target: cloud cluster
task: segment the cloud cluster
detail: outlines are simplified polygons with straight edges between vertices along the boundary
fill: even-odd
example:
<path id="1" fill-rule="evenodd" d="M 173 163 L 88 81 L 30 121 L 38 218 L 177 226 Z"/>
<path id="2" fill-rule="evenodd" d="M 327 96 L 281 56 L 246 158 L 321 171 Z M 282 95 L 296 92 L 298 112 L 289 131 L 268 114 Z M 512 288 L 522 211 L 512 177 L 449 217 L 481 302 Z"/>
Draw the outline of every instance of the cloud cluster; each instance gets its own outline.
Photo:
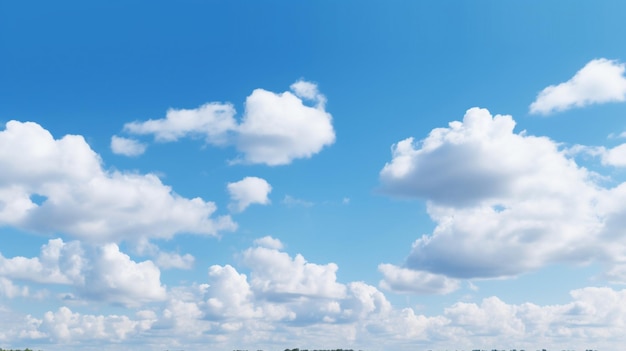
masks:
<path id="1" fill-rule="evenodd" d="M 446 292 L 454 287 L 453 283 L 427 273 L 455 278 L 488 278 L 518 275 L 557 262 L 585 263 L 592 261 L 618 265 L 626 252 L 626 237 L 623 224 L 626 217 L 626 184 L 604 189 L 597 181 L 599 177 L 579 165 L 551 139 L 514 132 L 515 123 L 511 116 L 492 115 L 485 109 L 471 108 L 465 115 L 462 122 L 451 122 L 448 128 L 436 128 L 419 144 L 409 138 L 394 145 L 392 159 L 379 173 L 383 189 L 390 195 L 426 199 L 428 212 L 436 225 L 433 232 L 416 240 L 404 268 L 382 265 L 380 269 L 384 276 L 383 286 L 399 291 L 410 291 L 409 282 L 417 292 L 439 283 L 437 291 Z M 412 269 L 414 274 L 401 269 Z"/>
<path id="2" fill-rule="evenodd" d="M 440 315 L 429 316 L 420 314 L 413 308 L 394 309 L 381 291 L 363 282 L 339 283 L 334 274 L 337 266 L 313 264 L 266 246 L 276 246 L 276 239 L 267 236 L 258 242 L 272 245 L 256 246 L 243 252 L 243 262 L 250 267 L 250 277 L 229 265 L 209 267 L 206 282 L 172 288 L 161 307 L 139 310 L 133 315 L 96 315 L 79 313 L 64 306 L 39 316 L 12 317 L 12 324 L 0 328 L 0 340 L 20 340 L 69 346 L 77 342 L 86 343 L 99 340 L 144 342 L 158 348 L 178 347 L 183 348 L 209 343 L 229 348 L 249 348 L 280 344 L 326 346 L 330 344 L 356 348 L 391 348 L 407 351 L 422 343 L 433 349 L 458 348 L 486 348 L 501 345 L 507 348 L 562 347 L 583 342 L 610 348 L 608 341 L 624 342 L 623 327 L 626 323 L 626 291 L 596 286 L 571 291 L 571 302 L 543 306 L 530 303 L 510 304 L 496 297 L 488 297 L 476 302 L 458 302 L 445 308 Z M 112 246 L 102 250 L 102 260 L 113 260 L 117 265 L 129 262 Z"/>
<path id="3" fill-rule="evenodd" d="M 57 140 L 46 130 L 36 123 L 9 121 L 0 133 L 0 200 L 0 225 L 9 225 L 26 230 L 48 233 L 61 232 L 90 242 L 131 241 L 146 238 L 170 238 L 180 232 L 214 235 L 223 230 L 232 230 L 236 227 L 229 216 L 213 217 L 216 207 L 214 203 L 205 201 L 199 198 L 187 199 L 176 194 L 155 175 L 102 170 L 100 158 L 89 146 L 81 136 L 69 135 Z M 19 154 L 12 150 L 20 150 Z"/>
<path id="4" fill-rule="evenodd" d="M 576 107 L 581 107 L 593 104 L 626 101 L 626 77 L 624 77 L 625 65 L 616 61 L 601 58 L 590 61 L 569 80 L 560 84 L 548 86 L 539 93 L 536 99 L 530 106 L 530 112 L 537 114 L 547 114 L 558 111 L 562 111 Z"/>
<path id="5" fill-rule="evenodd" d="M 236 109 L 229 103 L 207 103 L 195 109 L 169 110 L 163 119 L 127 123 L 124 127 L 125 132 L 134 135 L 153 135 L 156 142 L 172 142 L 185 137 L 202 138 L 208 143 L 214 145 L 234 145 L 242 155 L 236 162 L 256 164 L 266 164 L 271 166 L 289 164 L 295 159 L 308 158 L 321 151 L 323 147 L 331 145 L 335 140 L 335 134 L 332 124 L 332 117 L 325 109 L 326 97 L 319 92 L 316 84 L 302 80 L 292 84 L 291 91 L 276 93 L 261 89 L 255 89 L 246 99 L 244 113 L 239 124 L 235 118 Z M 111 145 L 113 152 L 133 156 L 145 152 L 144 145 L 132 139 L 114 136 Z"/>

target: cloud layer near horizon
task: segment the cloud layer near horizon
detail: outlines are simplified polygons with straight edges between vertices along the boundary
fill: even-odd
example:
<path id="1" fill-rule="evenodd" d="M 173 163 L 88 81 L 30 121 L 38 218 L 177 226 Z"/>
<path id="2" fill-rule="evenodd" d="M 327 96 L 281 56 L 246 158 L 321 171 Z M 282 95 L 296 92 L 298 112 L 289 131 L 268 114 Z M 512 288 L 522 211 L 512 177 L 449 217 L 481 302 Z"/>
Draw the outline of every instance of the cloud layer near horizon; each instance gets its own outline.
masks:
<path id="1" fill-rule="evenodd" d="M 95 264 L 60 268 L 59 273 L 68 278 L 74 270 L 72 281 L 92 281 L 97 277 L 101 283 L 88 290 L 78 290 L 78 297 L 93 297 L 96 292 L 114 301 L 127 304 L 132 301 L 130 314 L 97 314 L 76 312 L 77 307 L 63 306 L 40 315 L 16 315 L 10 310 L 3 311 L 12 322 L 0 321 L 0 340 L 19 340 L 30 343 L 55 344 L 63 347 L 102 340 L 109 342 L 132 341 L 156 346 L 170 343 L 177 338 L 181 347 L 187 348 L 209 342 L 216 345 L 240 345 L 245 348 L 264 347 L 268 344 L 306 344 L 316 348 L 331 344 L 376 348 L 425 343 L 431 348 L 472 347 L 506 343 L 528 348 L 540 344 L 549 347 L 593 341 L 601 347 L 605 339 L 623 340 L 622 327 L 625 323 L 626 290 L 592 287 L 572 290 L 570 302 L 542 306 L 528 302 L 512 304 L 494 296 L 485 298 L 478 302 L 458 302 L 447 306 L 440 315 L 427 316 L 412 308 L 395 309 L 377 288 L 362 282 L 340 283 L 336 276 L 337 265 L 309 263 L 301 254 L 292 257 L 280 249 L 283 245 L 277 239 L 266 237 L 258 240 L 256 245 L 243 251 L 243 265 L 249 269 L 249 275 L 230 265 L 213 265 L 208 268 L 204 281 L 182 286 L 163 287 L 159 282 L 158 269 L 149 261 L 134 263 L 114 245 L 105 246 L 91 258 Z M 73 244 L 54 239 L 42 250 L 41 260 L 56 260 L 54 251 L 68 251 L 59 255 L 75 254 L 86 259 Z M 154 288 L 152 298 L 146 300 L 145 288 Z M 37 279 L 38 273 L 29 273 L 26 279 Z M 6 268 L 7 261 L 0 261 L 0 268 Z M 0 279 L 8 271 L 0 269 Z M 130 300 L 119 299 L 121 293 Z M 120 265 L 133 266 L 122 270 Z M 319 341 L 320 333 L 327 336 Z M 133 295 L 133 291 L 145 293 Z"/>

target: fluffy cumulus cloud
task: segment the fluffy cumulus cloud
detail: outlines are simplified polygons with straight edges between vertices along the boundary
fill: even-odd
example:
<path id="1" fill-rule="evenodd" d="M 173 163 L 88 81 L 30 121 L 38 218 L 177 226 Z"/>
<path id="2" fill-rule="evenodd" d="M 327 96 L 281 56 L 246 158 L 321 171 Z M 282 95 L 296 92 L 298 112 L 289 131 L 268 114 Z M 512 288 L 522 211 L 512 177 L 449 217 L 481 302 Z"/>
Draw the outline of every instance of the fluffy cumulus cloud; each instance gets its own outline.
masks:
<path id="1" fill-rule="evenodd" d="M 434 277 L 424 276 L 423 272 L 457 278 L 514 276 L 556 262 L 586 263 L 592 261 L 618 265 L 626 255 L 626 236 L 624 230 L 626 184 L 604 189 L 597 181 L 599 177 L 578 165 L 551 139 L 514 132 L 515 123 L 511 116 L 491 115 L 487 110 L 474 108 L 467 111 L 462 122 L 451 122 L 448 128 L 436 128 L 420 143 L 408 138 L 394 146 L 392 160 L 384 166 L 380 174 L 383 190 L 392 195 L 426 199 L 428 212 L 436 225 L 433 232 L 416 240 L 403 268 L 414 270 L 415 274 L 382 265 L 381 270 L 385 276 L 385 286 L 400 291 L 410 290 L 411 285 L 418 291 L 425 281 L 440 282 L 443 292 L 454 286 Z"/>
<path id="2" fill-rule="evenodd" d="M 209 268 L 207 283 L 173 289 L 168 301 L 157 310 L 139 310 L 133 315 L 102 315 L 84 314 L 64 306 L 39 316 L 17 316 L 8 311 L 2 312 L 11 317 L 11 323 L 0 328 L 0 339 L 6 341 L 16 340 L 44 345 L 48 343 L 61 344 L 69 350 L 102 340 L 107 343 L 124 341 L 148 346 L 144 349 L 187 348 L 209 343 L 231 349 L 260 347 L 267 348 L 287 345 L 309 345 L 322 348 L 329 344 L 357 348 L 412 350 L 418 345 L 433 349 L 488 349 L 496 344 L 506 348 L 575 348 L 582 344 L 610 350 L 626 340 L 622 331 L 626 321 L 626 290 L 616 290 L 605 287 L 589 287 L 570 291 L 571 301 L 562 304 L 540 305 L 529 303 L 510 304 L 494 296 L 477 301 L 458 302 L 448 306 L 439 314 L 427 316 L 410 307 L 395 309 L 377 288 L 361 282 L 347 283 L 344 297 L 313 298 L 302 294 L 286 301 L 269 300 L 249 282 L 247 276 L 228 265 L 216 266 Z"/>
<path id="3" fill-rule="evenodd" d="M 271 166 L 289 164 L 295 159 L 310 157 L 335 142 L 335 134 L 332 124 L 332 117 L 325 109 L 326 97 L 319 92 L 316 84 L 300 80 L 293 84 L 290 91 L 276 93 L 262 89 L 256 89 L 246 99 L 244 113 L 239 124 L 235 118 L 235 109 L 231 104 L 209 103 L 195 109 L 169 110 L 163 119 L 127 123 L 124 127 L 125 132 L 136 135 L 153 134 L 156 141 L 169 142 L 185 137 L 199 137 L 214 145 L 233 145 L 242 154 L 240 158 L 232 162 L 259 164 L 266 164 Z M 129 150 L 121 145 L 118 149 Z"/>
<path id="4" fill-rule="evenodd" d="M 115 154 L 119 154 L 127 156 L 136 156 L 140 155 L 144 153 L 147 147 L 146 145 L 136 140 L 117 136 L 113 136 L 111 139 L 111 149 Z"/>
<path id="5" fill-rule="evenodd" d="M 137 262 L 121 251 L 117 245 L 112 243 L 101 246 L 84 247 L 78 241 L 66 242 L 60 239 L 52 239 L 42 247 L 39 257 L 29 258 L 20 256 L 9 258 L 0 255 L 0 292 L 4 291 L 7 296 L 12 295 L 25 296 L 29 295 L 28 289 L 20 288 L 13 284 L 11 280 L 18 280 L 23 282 L 59 285 L 70 287 L 73 291 L 62 295 L 75 300 L 107 302 L 135 307 L 146 303 L 166 300 L 166 289 L 160 280 L 160 269 L 151 261 Z M 184 265 L 189 258 L 181 256 L 182 263 L 173 263 L 169 262 L 170 266 Z"/>
<path id="6" fill-rule="evenodd" d="M 108 342 L 118 342 L 123 341 L 140 333 L 149 329 L 154 321 L 153 315 L 147 314 L 141 314 L 145 319 L 133 319 L 124 315 L 96 315 L 82 314 L 75 312 L 64 306 L 54 312 L 50 311 L 45 313 L 42 319 L 37 319 L 33 317 L 28 317 L 28 323 L 29 327 L 21 332 L 22 336 L 30 335 L 32 339 L 42 339 L 52 343 L 69 344 L 76 344 L 82 341 L 91 342 L 89 341 L 102 340 Z"/>
<path id="7" fill-rule="evenodd" d="M 237 148 L 244 153 L 244 162 L 274 165 L 288 164 L 295 158 L 307 158 L 319 152 L 323 147 L 334 143 L 335 135 L 332 125 L 332 116 L 325 111 L 325 98 L 317 90 L 316 86 L 307 82 L 296 82 L 291 86 L 293 93 L 287 92 L 278 94 L 257 88 L 246 100 L 246 111 L 238 130 Z M 312 101 L 315 105 L 310 107 L 304 103 L 303 99 Z"/>
<path id="8" fill-rule="evenodd" d="M 91 299 L 108 301 L 123 304 L 129 306 L 137 306 L 149 302 L 166 300 L 166 290 L 160 280 L 160 269 L 151 261 L 135 262 L 126 254 L 120 251 L 118 245 L 110 243 L 100 248 L 96 257 L 92 260 L 90 269 L 86 272 L 85 283 L 81 289 L 82 294 Z"/>
<path id="9" fill-rule="evenodd" d="M 530 113 L 547 114 L 557 111 L 561 111 L 577 107 L 581 107 L 593 104 L 612 102 L 618 102 L 626 100 L 626 77 L 624 77 L 625 65 L 619 62 L 602 58 L 593 60 L 588 63 L 581 69 L 568 81 L 555 85 L 548 86 L 539 93 L 536 99 L 530 106 Z"/>
<path id="10" fill-rule="evenodd" d="M 228 216 L 214 218 L 215 204 L 198 198 L 189 199 L 177 195 L 155 175 L 102 170 L 100 158 L 89 146 L 81 136 L 69 135 L 57 140 L 46 130 L 36 123 L 9 121 L 0 133 L 0 176 L 0 225 L 11 225 L 22 229 L 40 232 L 61 232 L 84 240 L 101 242 L 127 240 L 156 237 L 167 238 L 182 232 L 215 235 L 221 230 L 233 230 L 236 226 Z M 17 154 L 11 150 L 21 150 Z"/>
<path id="11" fill-rule="evenodd" d="M 258 291 L 266 294 L 274 299 L 290 298 L 301 295 L 315 297 L 340 298 L 345 296 L 346 290 L 344 285 L 337 283 L 336 278 L 337 265 L 333 263 L 322 265 L 307 262 L 302 255 L 296 255 L 293 259 L 286 253 L 273 248 L 260 246 L 248 249 L 243 253 L 243 260 L 246 266 L 253 268 L 251 275 L 251 284 Z"/>
<path id="12" fill-rule="evenodd" d="M 246 177 L 240 181 L 227 184 L 227 189 L 231 198 L 230 210 L 236 212 L 242 212 L 249 206 L 252 204 L 258 204 L 265 205 L 270 203 L 268 196 L 272 189 L 271 185 L 264 179 L 256 177 Z"/>
<path id="13" fill-rule="evenodd" d="M 65 243 L 60 239 L 51 239 L 48 243 L 42 246 L 41 253 L 39 257 L 28 258 L 20 256 L 9 258 L 4 258 L 0 252 L 0 275 L 12 279 L 16 279 L 40 283 L 65 284 L 82 283 L 83 279 L 82 272 L 85 266 L 84 252 L 78 242 Z"/>

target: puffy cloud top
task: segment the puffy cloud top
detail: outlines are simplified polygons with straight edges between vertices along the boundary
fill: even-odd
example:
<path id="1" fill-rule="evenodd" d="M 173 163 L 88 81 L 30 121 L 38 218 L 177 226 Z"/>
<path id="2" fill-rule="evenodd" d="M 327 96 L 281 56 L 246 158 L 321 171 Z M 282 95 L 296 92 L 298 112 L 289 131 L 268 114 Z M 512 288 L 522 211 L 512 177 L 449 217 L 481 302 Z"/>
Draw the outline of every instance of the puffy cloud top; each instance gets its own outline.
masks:
<path id="1" fill-rule="evenodd" d="M 170 238 L 177 233 L 184 232 L 213 235 L 222 230 L 233 230 L 236 226 L 228 216 L 212 218 L 216 205 L 198 198 L 188 199 L 176 194 L 155 175 L 118 172 L 109 172 L 102 169 L 100 157 L 93 151 L 81 136 L 69 135 L 57 140 L 46 130 L 36 123 L 10 121 L 0 133 L 0 193 L 0 224 L 6 224 L 29 230 L 44 232 L 61 232 L 93 242 L 132 240 L 155 237 Z M 17 154 L 11 150 L 21 150 Z"/>
<path id="2" fill-rule="evenodd" d="M 404 267 L 416 271 L 411 273 L 385 265 L 379 267 L 385 276 L 384 286 L 398 291 L 425 288 L 431 283 L 439 281 L 442 287 L 452 286 L 423 272 L 459 278 L 513 276 L 556 262 L 611 262 L 612 272 L 620 272 L 618 266 L 626 246 L 623 227 L 626 214 L 624 205 L 626 185 L 622 184 L 612 189 L 605 189 L 596 183 L 594 174 L 579 166 L 551 139 L 513 132 L 515 123 L 510 116 L 492 115 L 486 110 L 474 108 L 467 111 L 462 122 L 451 122 L 448 128 L 436 128 L 420 144 L 409 139 L 394 145 L 391 163 L 387 163 L 380 173 L 383 189 L 393 195 L 423 198 L 427 200 L 429 215 L 436 224 L 435 231 L 416 240 Z"/>
<path id="3" fill-rule="evenodd" d="M 256 177 L 246 177 L 239 182 L 228 183 L 227 188 L 231 198 L 231 203 L 229 207 L 232 211 L 239 212 L 243 211 L 252 204 L 258 204 L 265 205 L 270 203 L 268 196 L 272 189 L 271 185 L 264 179 Z"/>
<path id="4" fill-rule="evenodd" d="M 593 104 L 612 102 L 617 102 L 626 100 L 626 77 L 624 77 L 625 65 L 616 61 L 601 58 L 590 61 L 569 80 L 560 84 L 548 86 L 539 93 L 536 99 L 530 106 L 530 112 L 538 114 L 548 114 L 557 111 L 562 111 L 576 107 L 581 107 Z"/>
<path id="5" fill-rule="evenodd" d="M 271 166 L 290 164 L 294 159 L 307 158 L 321 151 L 323 147 L 333 144 L 335 140 L 331 114 L 325 111 L 326 97 L 320 93 L 316 84 L 311 82 L 301 80 L 291 85 L 291 91 L 276 93 L 262 89 L 255 89 L 245 102 L 245 111 L 239 124 L 235 119 L 235 109 L 231 104 L 217 103 L 208 103 L 194 109 L 169 110 L 163 119 L 127 123 L 124 127 L 125 132 L 136 135 L 154 135 L 155 141 L 170 142 L 185 137 L 203 137 L 209 144 L 220 145 L 233 144 L 242 154 L 241 158 L 232 162 L 255 164 L 266 164 Z M 143 152 L 142 146 L 130 140 L 117 138 L 112 140 L 112 147 L 115 153 L 134 155 Z"/>

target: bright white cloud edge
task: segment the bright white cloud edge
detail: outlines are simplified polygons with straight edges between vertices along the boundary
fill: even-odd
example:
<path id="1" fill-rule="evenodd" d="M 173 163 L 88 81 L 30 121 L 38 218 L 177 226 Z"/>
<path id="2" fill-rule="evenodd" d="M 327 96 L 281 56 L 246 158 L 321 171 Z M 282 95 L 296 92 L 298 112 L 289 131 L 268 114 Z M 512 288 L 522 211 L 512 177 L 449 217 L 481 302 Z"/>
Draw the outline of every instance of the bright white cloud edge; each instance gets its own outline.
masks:
<path id="1" fill-rule="evenodd" d="M 547 138 L 514 132 L 515 123 L 511 116 L 501 115 L 492 116 L 486 109 L 473 108 L 468 110 L 462 121 L 451 122 L 448 128 L 435 128 L 423 141 L 415 142 L 411 137 L 393 146 L 392 159 L 380 172 L 382 190 L 390 195 L 426 199 L 428 213 L 436 225 L 433 232 L 416 240 L 402 268 L 454 278 L 491 278 L 515 276 L 557 263 L 584 264 L 595 262 L 606 266 L 612 281 L 626 281 L 622 262 L 626 248 L 626 240 L 622 233 L 626 223 L 626 182 L 610 188 L 602 187 L 601 177 L 578 165 L 558 143 Z M 408 290 L 401 282 L 417 280 L 419 276 L 383 266 L 386 278 L 384 287 Z M 616 163 L 622 147 L 618 147 L 611 162 Z"/>
<path id="2" fill-rule="evenodd" d="M 569 80 L 560 84 L 548 86 L 539 93 L 536 99 L 530 106 L 530 113 L 544 115 L 577 107 L 582 107 L 593 104 L 597 104 L 611 102 L 622 102 L 626 100 L 626 77 L 624 77 L 625 65 L 614 60 L 610 60 L 603 58 L 591 60 Z"/>
<path id="3" fill-rule="evenodd" d="M 239 124 L 235 118 L 235 109 L 232 104 L 215 102 L 205 104 L 195 109 L 169 109 L 165 118 L 152 120 L 131 122 L 124 125 L 124 131 L 134 135 L 153 135 L 157 142 L 171 142 L 187 137 L 197 137 L 205 139 L 207 143 L 219 146 L 232 145 L 242 154 L 240 158 L 231 161 L 231 163 L 262 164 L 273 166 L 290 164 L 296 159 L 309 158 L 318 153 L 325 147 L 334 144 L 335 134 L 332 123 L 332 115 L 325 110 L 326 97 L 319 91 L 316 83 L 300 80 L 291 85 L 291 91 L 276 93 L 262 89 L 255 89 L 246 99 L 244 113 Z M 130 145 L 120 145 L 117 149 L 130 150 Z M 119 144 L 130 144 L 127 140 L 115 140 Z"/>
<path id="4" fill-rule="evenodd" d="M 616 290 L 605 287 L 589 287 L 571 290 L 571 302 L 541 306 L 531 303 L 510 304 L 496 297 L 489 297 L 476 302 L 458 302 L 448 306 L 439 315 L 427 316 L 412 308 L 394 309 L 382 292 L 370 285 L 360 282 L 340 283 L 335 276 L 337 265 L 308 263 L 301 255 L 291 256 L 275 247 L 283 246 L 277 239 L 266 237 L 257 240 L 257 244 L 243 252 L 244 264 L 251 271 L 249 276 L 230 265 L 214 265 L 209 267 L 205 281 L 167 288 L 167 295 L 162 297 L 161 288 L 154 284 L 158 298 L 155 302 L 143 301 L 127 314 L 95 314 L 77 306 L 62 306 L 40 315 L 21 315 L 9 310 L 2 312 L 11 319 L 0 321 L 0 339 L 4 342 L 21 342 L 51 350 L 83 349 L 85 344 L 96 345 L 103 350 L 117 349 L 122 345 L 132 345 L 139 350 L 162 348 L 192 348 L 207 344 L 232 349 L 266 349 L 305 346 L 313 348 L 338 347 L 360 349 L 384 349 L 413 350 L 418 344 L 431 349 L 462 348 L 486 348 L 501 345 L 511 348 L 574 348 L 582 343 L 608 349 L 626 341 L 621 326 L 626 323 L 626 290 Z M 129 279 L 134 269 L 142 269 L 147 273 L 156 268 L 149 264 L 144 267 L 130 261 L 114 244 L 101 249 L 99 260 L 107 261 L 107 270 L 101 267 L 95 269 L 103 277 L 117 271 L 118 279 L 97 287 L 109 291 L 110 283 L 140 284 Z M 135 266 L 124 274 L 118 264 Z M 53 240 L 50 245 L 61 247 L 61 242 Z M 8 278 L 0 280 L 5 287 Z M 42 253 L 51 249 L 43 247 Z M 19 298 L 18 292 L 11 298 Z"/>
<path id="5" fill-rule="evenodd" d="M 59 232 L 89 242 L 102 242 L 139 241 L 152 238 L 170 238 L 179 233 L 192 233 L 216 236 L 219 232 L 235 230 L 236 225 L 229 216 L 213 216 L 217 208 L 215 203 L 198 198 L 189 199 L 178 195 L 154 174 L 103 170 L 100 156 L 91 149 L 82 136 L 69 135 L 56 139 L 40 125 L 30 122 L 8 121 L 5 130 L 0 131 L 0 169 L 4 170 L 0 176 L 0 225 L 8 225 L 24 230 L 45 233 Z M 21 150 L 17 154 L 10 150 Z"/>
<path id="6" fill-rule="evenodd" d="M 227 184 L 227 189 L 231 198 L 231 202 L 229 205 L 229 210 L 236 212 L 242 212 L 250 205 L 255 204 L 266 205 L 270 203 L 268 196 L 272 189 L 271 185 L 264 179 L 257 177 L 246 177 L 239 181 L 230 183 Z"/>

